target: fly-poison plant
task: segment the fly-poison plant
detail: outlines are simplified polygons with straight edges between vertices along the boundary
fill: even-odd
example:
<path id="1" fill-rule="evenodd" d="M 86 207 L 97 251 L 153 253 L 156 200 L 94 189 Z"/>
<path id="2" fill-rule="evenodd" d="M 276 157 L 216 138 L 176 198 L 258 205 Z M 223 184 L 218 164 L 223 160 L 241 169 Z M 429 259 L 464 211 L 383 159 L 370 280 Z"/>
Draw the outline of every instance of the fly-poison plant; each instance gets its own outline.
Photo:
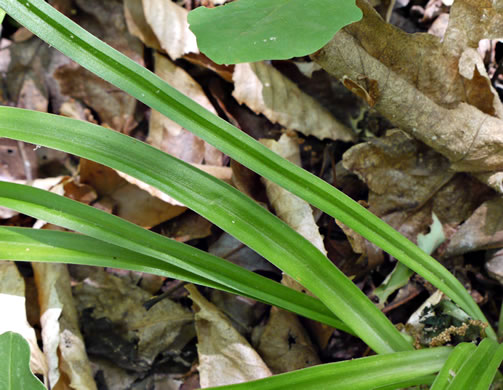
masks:
<path id="1" fill-rule="evenodd" d="M 503 347 L 496 342 L 496 334 L 489 325 L 486 329 L 487 338 L 479 345 L 461 344 L 455 348 L 445 347 L 415 350 L 412 345 L 356 286 L 310 243 L 277 218 L 232 187 L 181 161 L 135 139 L 92 124 L 53 115 L 7 107 L 0 107 L 0 136 L 57 149 L 95 161 L 121 171 L 155 187 L 188 206 L 259 253 L 314 293 L 319 299 L 311 298 L 199 250 L 168 239 L 98 210 L 54 194 L 18 184 L 0 183 L 0 205 L 64 227 L 82 234 L 0 227 L 0 259 L 57 262 L 117 267 L 159 274 L 246 296 L 275 305 L 355 334 L 379 355 L 371 357 L 311 368 L 258 381 L 228 387 L 269 389 L 282 388 L 393 389 L 419 384 L 433 384 L 433 389 L 461 389 L 488 388 L 503 357 Z M 48 43 L 80 64 L 196 134 L 242 164 L 282 186 L 350 227 L 386 251 L 442 291 L 472 318 L 487 323 L 484 315 L 460 282 L 439 263 L 378 218 L 327 183 L 281 158 L 225 121 L 210 113 L 147 70 L 110 47 L 75 24 L 42 0 L 0 0 L 0 5 L 9 15 Z"/>

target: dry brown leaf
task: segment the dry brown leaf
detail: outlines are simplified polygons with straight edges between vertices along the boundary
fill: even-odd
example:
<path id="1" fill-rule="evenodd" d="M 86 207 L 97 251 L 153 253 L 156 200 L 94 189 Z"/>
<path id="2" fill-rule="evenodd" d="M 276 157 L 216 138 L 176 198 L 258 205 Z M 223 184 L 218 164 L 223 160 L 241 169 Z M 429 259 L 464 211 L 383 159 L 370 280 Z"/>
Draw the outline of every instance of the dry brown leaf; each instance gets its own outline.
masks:
<path id="1" fill-rule="evenodd" d="M 255 112 L 265 115 L 271 122 L 280 124 L 286 128 L 296 130 L 306 135 L 312 135 L 321 139 L 327 138 L 337 140 L 350 141 L 354 140 L 354 135 L 351 130 L 339 122 L 324 108 L 314 99 L 300 90 L 293 82 L 284 76 L 271 65 L 261 62 L 253 63 L 239 64 L 235 66 L 233 78 L 235 85 L 233 95 L 240 104 L 245 104 Z"/>
<path id="2" fill-rule="evenodd" d="M 186 286 L 194 305 L 198 343 L 200 383 L 202 388 L 239 383 L 258 379 L 270 376 L 271 372 L 254 349 L 249 344 L 232 326 L 228 318 L 223 314 L 211 303 L 204 298 L 192 284 Z"/>
<path id="3" fill-rule="evenodd" d="M 99 208 L 103 209 L 110 212 L 115 211 L 115 215 L 146 228 L 150 228 L 175 217 L 183 213 L 186 209 L 185 207 L 164 201 L 137 186 L 133 183 L 130 183 L 121 177 L 115 170 L 88 160 L 81 159 L 80 166 L 80 182 L 89 185 L 95 189 L 100 197 L 98 204 Z"/>
<path id="4" fill-rule="evenodd" d="M 270 369 L 274 374 L 278 374 L 320 364 L 321 362 L 305 330 L 296 315 L 276 307 L 272 307 L 270 312 L 269 319 L 261 335 L 257 349 Z"/>
<path id="5" fill-rule="evenodd" d="M 69 273 L 65 264 L 32 263 L 38 293 L 41 315 L 42 337 L 44 345 L 44 351 L 49 365 L 49 382 L 52 388 L 56 390 L 70 389 L 77 390 L 93 390 L 97 388 L 93 378 L 84 343 L 79 327 L 79 321 L 72 296 Z"/>
<path id="6" fill-rule="evenodd" d="M 160 43 L 145 18 L 142 0 L 124 0 L 124 13 L 126 22 L 129 32 L 137 37 L 147 46 L 154 49 L 159 50 L 161 49 Z"/>
<path id="7" fill-rule="evenodd" d="M 128 134 L 136 125 L 134 115 L 136 108 L 136 99 L 76 64 L 72 62 L 57 67 L 53 74 L 58 83 L 62 93 L 81 100 L 98 114 L 101 123 L 121 132 Z M 76 22 L 83 22 L 78 18 L 84 18 L 88 30 L 100 32 L 99 37 L 104 41 L 138 63 L 143 65 L 143 45 L 137 38 L 129 34 L 124 16 L 124 10 L 122 2 L 115 0 L 103 2 L 99 0 L 76 0 L 78 7 L 84 11 L 77 13 Z"/>
<path id="8" fill-rule="evenodd" d="M 89 336 L 88 347 L 94 354 L 109 358 L 121 367 L 138 371 L 144 371 L 148 370 L 158 355 L 172 347 L 178 337 L 193 337 L 193 332 L 182 332 L 183 326 L 192 324 L 193 318 L 192 313 L 178 304 L 168 299 L 161 300 L 148 310 L 142 305 L 153 296 L 141 288 L 129 283 L 124 280 L 102 270 L 93 269 L 83 281 L 73 288 L 78 310 L 81 315 L 89 313 L 82 332 Z M 122 340 L 130 346 L 129 354 L 123 348 L 126 344 L 113 343 L 114 339 L 118 341 Z M 103 332 L 96 334 L 96 330 L 101 328 Z"/>
<path id="9" fill-rule="evenodd" d="M 275 210 L 277 216 L 284 221 L 291 227 L 309 241 L 325 255 L 326 253 L 323 242 L 323 237 L 319 234 L 319 230 L 314 219 L 311 207 L 308 203 L 276 184 L 264 178 L 267 194 L 271 204 Z M 262 139 L 260 142 L 279 155 L 300 166 L 300 157 L 299 146 L 295 139 L 285 134 L 284 133 L 278 141 Z"/>
<path id="10" fill-rule="evenodd" d="M 149 23 L 161 46 L 174 61 L 187 53 L 199 53 L 195 36 L 189 29 L 187 19 L 188 11 L 178 5 L 174 2 L 165 0 L 143 0 L 143 7 L 145 19 Z"/>
<path id="11" fill-rule="evenodd" d="M 446 250 L 446 256 L 453 256 L 473 251 L 485 249 L 503 247 L 503 198 L 499 197 L 483 203 L 473 214 L 457 231 L 452 237 Z"/>
<path id="12" fill-rule="evenodd" d="M 204 162 L 209 165 L 221 166 L 223 163 L 223 154 L 215 148 L 182 127 L 173 121 L 153 109 L 149 125 L 149 135 L 147 140 L 151 145 L 187 162 L 191 163 L 200 164 Z M 155 71 L 158 76 L 167 82 L 172 86 L 216 115 L 216 112 L 209 100 L 200 86 L 190 75 L 181 68 L 177 66 L 168 59 L 161 55 L 156 53 L 154 57 L 155 61 Z"/>
<path id="13" fill-rule="evenodd" d="M 8 66 L 7 74 L 5 79 L 8 95 L 13 101 L 17 107 L 24 108 L 46 112 L 49 104 L 48 91 L 46 77 L 47 69 L 52 57 L 52 53 L 48 46 L 37 38 L 33 38 L 24 42 L 13 43 L 2 50 L 8 53 L 6 59 L 10 58 Z"/>
<path id="14" fill-rule="evenodd" d="M 374 139 L 354 146 L 343 155 L 343 164 L 345 168 L 359 176 L 368 186 L 370 190 L 368 203 L 372 212 L 380 216 L 399 210 L 403 211 L 418 208 L 424 204 L 444 185 L 453 177 L 454 173 L 448 170 L 449 162 L 444 157 L 409 137 L 401 131 L 392 131 L 383 137 Z"/>
<path id="15" fill-rule="evenodd" d="M 452 163 L 451 168 L 458 171 L 478 172 L 503 170 L 503 124 L 501 120 L 502 106 L 489 86 L 474 50 L 460 50 L 441 43 L 438 38 L 427 34 L 409 35 L 384 22 L 364 0 L 358 0 L 357 4 L 365 11 L 363 20 L 348 27 L 336 34 L 333 40 L 313 57 L 322 67 L 340 79 L 346 76 L 354 80 L 363 76 L 378 82 L 379 94 L 375 107 L 378 111 L 402 129 L 425 143 L 448 158 Z M 453 21 L 448 29 L 460 28 Z M 463 3 L 469 0 L 457 0 L 454 4 Z"/>
<path id="16" fill-rule="evenodd" d="M 47 362 L 45 356 L 39 348 L 35 331 L 30 325 L 27 320 L 25 290 L 25 283 L 14 262 L 6 261 L 0 261 L 0 310 L 5 314 L 1 316 L 0 323 L 0 334 L 9 331 L 15 332 L 21 334 L 29 344 L 31 353 L 30 358 L 30 368 L 34 373 L 44 375 L 47 379 L 48 371 Z"/>

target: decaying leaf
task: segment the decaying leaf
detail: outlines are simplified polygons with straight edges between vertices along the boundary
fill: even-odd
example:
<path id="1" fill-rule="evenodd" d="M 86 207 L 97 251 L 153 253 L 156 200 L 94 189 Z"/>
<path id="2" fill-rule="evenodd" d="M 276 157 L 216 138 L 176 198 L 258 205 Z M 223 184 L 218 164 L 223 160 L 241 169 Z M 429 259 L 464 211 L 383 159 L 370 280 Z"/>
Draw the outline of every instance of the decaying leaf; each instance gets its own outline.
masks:
<path id="1" fill-rule="evenodd" d="M 96 390 L 96 384 L 93 378 L 84 343 L 79 327 L 79 321 L 72 295 L 68 271 L 66 264 L 32 263 L 38 292 L 41 315 L 42 337 L 49 370 L 49 383 L 52 389 L 59 390 L 73 389 L 86 390 Z"/>
<path id="2" fill-rule="evenodd" d="M 223 154 L 215 148 L 171 120 L 153 109 L 149 125 L 149 136 L 147 140 L 151 145 L 160 149 L 167 153 L 190 163 L 201 164 L 204 162 L 209 165 L 221 166 L 223 163 Z M 204 107 L 216 115 L 215 110 L 200 86 L 189 74 L 165 57 L 157 53 L 154 55 L 155 63 L 155 70 L 157 75 L 166 81 L 172 86 Z"/>
<path id="3" fill-rule="evenodd" d="M 46 359 L 38 345 L 35 331 L 30 325 L 27 320 L 25 299 L 25 283 L 14 262 L 7 261 L 0 261 L 0 310 L 5 314 L 0 317 L 0 334 L 8 331 L 12 331 L 21 334 L 29 344 L 31 353 L 30 358 L 30 368 L 34 373 L 41 374 L 47 377 L 48 369 Z"/>
<path id="4" fill-rule="evenodd" d="M 270 371 L 257 353 L 249 344 L 232 326 L 227 318 L 211 303 L 204 298 L 193 285 L 186 286 L 194 305 L 198 346 L 200 382 L 201 388 L 239 383 L 267 377 L 271 375 Z"/>
<path id="5" fill-rule="evenodd" d="M 143 0 L 143 7 L 145 18 L 152 29 L 161 46 L 174 61 L 187 53 L 199 53 L 196 38 L 192 32 L 188 29 L 187 17 L 188 11 L 171 1 L 161 0 Z"/>
<path id="6" fill-rule="evenodd" d="M 503 123 L 500 118 L 503 112 L 501 103 L 491 88 L 476 51 L 469 46 L 472 42 L 461 42 L 462 48 L 447 36 L 456 36 L 456 32 L 469 35 L 481 26 L 485 15 L 501 15 L 501 9 L 489 2 L 475 2 L 468 0 L 459 0 L 454 3 L 451 16 L 459 11 L 455 7 L 463 7 L 479 17 L 479 22 L 464 26 L 462 18 L 452 18 L 443 44 L 437 37 L 426 34 L 409 35 L 384 22 L 365 0 L 358 0 L 357 4 L 364 12 L 364 19 L 339 32 L 330 43 L 312 57 L 325 69 L 340 79 L 345 76 L 355 79 L 363 76 L 376 81 L 379 89 L 379 97 L 374 107 L 382 114 L 403 130 L 422 141 L 451 160 L 451 169 L 458 171 L 478 172 L 503 170 Z M 493 37 L 500 34 L 499 29 L 489 24 L 489 28 L 474 33 L 477 39 Z"/>
<path id="7" fill-rule="evenodd" d="M 379 216 L 385 215 L 395 211 L 403 211 L 418 208 L 422 205 L 453 177 L 454 173 L 449 171 L 449 162 L 444 157 L 411 138 L 401 131 L 394 131 L 381 138 L 374 138 L 367 142 L 355 145 L 343 155 L 343 164 L 345 168 L 359 176 L 368 186 L 370 190 L 368 203 L 372 212 Z"/>
<path id="8" fill-rule="evenodd" d="M 446 250 L 446 256 L 452 256 L 478 250 L 493 248 L 498 248 L 503 246 L 503 198 L 497 197 L 482 204 L 465 223 L 461 225 L 457 231 L 452 237 Z"/>
<path id="9" fill-rule="evenodd" d="M 296 370 L 319 364 L 321 362 L 305 330 L 296 315 L 287 311 L 272 307 L 270 312 L 269 319 L 261 335 L 257 349 L 270 369 L 275 374 Z"/>
<path id="10" fill-rule="evenodd" d="M 309 204 L 276 184 L 268 180 L 264 180 L 268 197 L 272 206 L 275 208 L 276 215 L 309 241 L 324 254 L 326 255 L 322 237 L 314 219 L 312 210 Z M 277 142 L 273 140 L 260 140 L 263 144 L 281 156 L 294 163 L 300 166 L 300 156 L 298 143 L 291 137 L 284 133 Z"/>
<path id="11" fill-rule="evenodd" d="M 136 108 L 136 99 L 119 89 L 104 81 L 79 65 L 72 62 L 57 67 L 54 72 L 54 77 L 58 82 L 62 93 L 83 101 L 86 105 L 90 107 L 98 114 L 101 123 L 114 129 L 128 134 L 136 125 L 134 115 Z M 143 46 L 137 38 L 129 34 L 124 17 L 122 2 L 115 0 L 103 2 L 96 0 L 87 0 L 83 1 L 77 0 L 77 6 L 85 12 L 78 13 L 77 22 L 85 21 L 87 28 L 92 31 L 99 31 L 98 37 L 135 61 L 143 65 Z"/>
<path id="12" fill-rule="evenodd" d="M 287 129 L 294 129 L 306 135 L 312 135 L 321 139 L 327 138 L 335 140 L 349 141 L 354 140 L 354 135 L 351 130 L 339 122 L 313 98 L 304 93 L 290 80 L 284 76 L 271 65 L 261 62 L 240 64 L 235 66 L 233 78 L 235 85 L 233 95 L 240 104 L 245 104 L 255 112 L 265 115 L 271 122 L 280 124 Z"/>
<path id="13" fill-rule="evenodd" d="M 168 299 L 164 299 L 158 302 L 148 310 L 142 305 L 153 296 L 141 288 L 102 270 L 93 269 L 84 280 L 74 287 L 74 293 L 81 318 L 85 318 L 83 332 L 86 336 L 86 342 L 90 354 L 105 357 L 113 361 L 121 367 L 137 371 L 147 371 L 158 355 L 171 349 L 182 348 L 177 345 L 177 338 L 190 340 L 195 333 L 189 329 L 181 330 L 186 326 L 192 326 L 193 317 L 192 313 L 178 304 Z"/>

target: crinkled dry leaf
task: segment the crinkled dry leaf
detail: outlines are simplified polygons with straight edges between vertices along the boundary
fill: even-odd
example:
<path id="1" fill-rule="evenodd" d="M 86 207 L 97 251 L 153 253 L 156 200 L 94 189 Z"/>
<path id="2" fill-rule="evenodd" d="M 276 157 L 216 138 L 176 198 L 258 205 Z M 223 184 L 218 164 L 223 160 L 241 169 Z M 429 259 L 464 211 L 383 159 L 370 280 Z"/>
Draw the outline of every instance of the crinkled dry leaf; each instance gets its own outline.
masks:
<path id="1" fill-rule="evenodd" d="M 333 40 L 313 57 L 322 67 L 340 79 L 345 76 L 355 79 L 363 76 L 377 81 L 379 93 L 375 108 L 396 125 L 447 157 L 452 163 L 452 170 L 478 172 L 503 170 L 503 123 L 498 117 L 503 112 L 501 104 L 489 86 L 486 77 L 474 50 L 453 50 L 446 41 L 442 44 L 437 37 L 426 34 L 409 35 L 384 22 L 364 0 L 357 0 L 358 5 L 364 12 L 363 20 L 348 27 L 336 34 Z M 460 28 L 451 23 L 448 29 Z M 494 12 L 502 10 L 494 7 Z M 464 2 L 459 0 L 453 5 Z"/>
<path id="2" fill-rule="evenodd" d="M 235 66 L 233 78 L 235 85 L 233 95 L 240 104 L 245 104 L 255 112 L 265 115 L 271 122 L 280 124 L 285 128 L 297 130 L 306 135 L 312 135 L 321 139 L 327 138 L 337 140 L 350 141 L 354 139 L 354 135 L 351 130 L 339 122 L 324 108 L 314 99 L 300 90 L 293 82 L 284 76 L 271 65 L 261 62 L 240 64 Z"/>
<path id="3" fill-rule="evenodd" d="M 192 313 L 178 304 L 168 299 L 162 299 L 148 310 L 142 305 L 153 296 L 141 288 L 102 270 L 94 269 L 81 283 L 74 287 L 74 293 L 80 315 L 86 318 L 83 328 L 89 350 L 95 355 L 106 357 L 114 361 L 121 367 L 138 371 L 144 371 L 148 370 L 158 355 L 170 348 L 178 337 L 186 337 L 181 333 L 184 326 L 192 323 L 193 317 Z"/>
<path id="4" fill-rule="evenodd" d="M 374 139 L 354 146 L 343 155 L 343 164 L 345 168 L 359 176 L 368 186 L 370 190 L 368 203 L 371 211 L 380 216 L 399 210 L 403 211 L 418 208 L 422 205 L 453 177 L 454 173 L 449 170 L 449 162 L 444 157 L 409 137 L 401 131 L 394 131 L 383 137 Z"/>
<path id="5" fill-rule="evenodd" d="M 483 249 L 496 248 L 503 246 L 503 198 L 499 197 L 483 203 L 464 224 L 462 224 L 458 230 L 452 237 L 446 250 L 446 256 L 452 256 Z"/>
<path id="6" fill-rule="evenodd" d="M 215 306 L 204 298 L 193 285 L 186 286 L 194 305 L 198 346 L 200 382 L 201 388 L 239 383 L 267 377 L 271 375 L 270 371 L 257 353 L 249 344 L 232 326 L 227 317 L 220 312 Z"/>
<path id="7" fill-rule="evenodd" d="M 272 307 L 270 312 L 269 319 L 261 335 L 257 349 L 270 369 L 275 374 L 296 370 L 315 365 L 322 363 L 321 362 L 305 330 L 296 315 L 276 307 Z"/>
<path id="8" fill-rule="evenodd" d="M 319 249 L 322 253 L 326 255 L 322 237 L 314 219 L 312 210 L 309 204 L 271 181 L 264 179 L 267 194 L 271 204 L 274 208 L 277 216 L 284 221 L 297 232 L 303 236 Z M 268 139 L 264 139 L 260 141 L 270 149 L 281 156 L 294 163 L 300 166 L 300 159 L 299 146 L 295 139 L 283 133 L 278 142 Z"/>
<path id="9" fill-rule="evenodd" d="M 174 61 L 187 53 L 199 53 L 196 38 L 192 32 L 188 29 L 187 17 L 188 11 L 178 5 L 174 2 L 166 0 L 143 0 L 143 6 L 145 18 L 150 25 L 161 46 Z"/>
<path id="10" fill-rule="evenodd" d="M 16 266 L 13 262 L 7 261 L 0 261 L 0 310 L 6 315 L 2 315 L 0 319 L 0 334 L 8 331 L 12 331 L 21 334 L 29 344 L 31 353 L 30 358 L 30 368 L 34 373 L 41 374 L 47 377 L 48 371 L 47 363 L 44 355 L 38 345 L 37 338 L 34 330 L 30 325 L 27 320 L 25 301 L 25 283 Z"/>
<path id="11" fill-rule="evenodd" d="M 200 164 L 204 162 L 209 165 L 221 166 L 223 163 L 223 154 L 212 146 L 171 120 L 153 109 L 149 125 L 149 135 L 147 140 L 151 145 L 160 149 L 167 153 L 190 163 Z M 155 71 L 158 76 L 166 81 L 172 86 L 204 107 L 216 115 L 215 110 L 198 83 L 186 72 L 181 68 L 177 66 L 168 59 L 161 55 L 156 53 L 154 57 L 155 63 Z"/>
<path id="12" fill-rule="evenodd" d="M 44 344 L 44 350 L 49 366 L 49 382 L 52 389 L 59 390 L 71 388 L 82 390 L 96 390 L 96 385 L 88 359 L 84 342 L 79 327 L 79 321 L 72 295 L 68 271 L 66 264 L 32 263 L 38 292 L 41 314 L 42 337 Z"/>

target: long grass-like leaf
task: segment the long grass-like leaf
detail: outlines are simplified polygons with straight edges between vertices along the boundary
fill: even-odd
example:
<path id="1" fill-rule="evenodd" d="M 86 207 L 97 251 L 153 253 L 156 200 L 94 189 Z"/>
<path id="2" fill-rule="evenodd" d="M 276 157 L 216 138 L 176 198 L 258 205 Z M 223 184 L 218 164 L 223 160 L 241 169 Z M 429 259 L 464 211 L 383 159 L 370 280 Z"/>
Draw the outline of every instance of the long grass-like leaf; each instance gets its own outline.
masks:
<path id="1" fill-rule="evenodd" d="M 212 114 L 193 101 L 177 91 L 155 75 L 101 41 L 81 28 L 42 0 L 0 0 L 0 7 L 6 10 L 8 14 L 44 40 L 91 71 L 162 113 L 205 140 L 247 167 L 282 186 L 350 227 L 389 253 L 445 293 L 474 318 L 487 322 L 480 309 L 460 282 L 447 271 L 443 266 L 370 212 L 327 183 L 283 159 L 228 123 Z M 489 327 L 485 330 L 489 336 L 495 339 L 497 334 Z"/>
<path id="2" fill-rule="evenodd" d="M 452 379 L 446 389 L 449 390 L 488 390 L 503 359 L 503 345 L 499 344 L 493 340 L 489 339 L 484 339 L 462 364 L 458 372 L 454 372 Z"/>
<path id="3" fill-rule="evenodd" d="M 43 113 L 0 106 L 0 135 L 50 147 L 72 153 L 117 169 L 152 185 L 188 206 L 237 238 L 308 288 L 334 313 L 374 350 L 381 353 L 412 349 L 411 345 L 406 341 L 390 322 L 361 291 L 314 246 L 283 222 L 233 187 L 161 151 L 135 139 L 111 130 L 85 122 Z M 6 207 L 11 207 L 4 202 L 19 202 L 24 199 L 30 202 L 45 202 L 48 210 L 60 207 L 46 195 L 38 195 L 39 199 L 27 196 L 34 190 L 20 189 L 5 183 L 0 186 L 0 198 Z M 119 238 L 124 242 L 120 244 L 128 249 L 129 240 L 136 239 L 131 233 Z M 144 245 L 153 245 L 146 237 Z M 102 231 L 97 238 L 105 240 Z M 232 274 L 226 282 L 231 283 Z M 110 236 L 118 232 L 107 232 Z M 79 212 L 91 212 L 83 209 Z M 160 253 L 153 256 L 159 258 Z"/>
<path id="4" fill-rule="evenodd" d="M 459 371 L 460 367 L 468 360 L 470 356 L 476 349 L 476 345 L 472 343 L 462 343 L 458 344 L 450 355 L 446 362 L 437 376 L 430 390 L 443 390 L 447 389 L 447 388 Z"/>
<path id="5" fill-rule="evenodd" d="M 405 382 L 412 385 L 424 383 L 424 376 L 438 372 L 451 352 L 451 347 L 435 348 L 375 356 L 312 367 L 246 383 L 210 388 L 217 390 L 313 390 L 326 389 L 349 390 L 368 390 L 385 386 L 400 385 Z"/>
<path id="6" fill-rule="evenodd" d="M 0 227 L 0 259 L 57 262 L 121 268 L 157 274 L 190 282 L 253 298 L 294 312 L 351 333 L 350 329 L 338 319 L 317 299 L 301 293 L 202 251 L 151 232 L 101 211 L 54 194 L 20 185 L 5 184 L 15 191 L 24 191 L 23 199 L 4 202 L 11 207 L 25 213 L 95 237 L 95 238 L 65 232 L 7 227 Z M 129 249 L 101 241 L 101 238 L 120 245 L 127 240 Z M 30 203 L 28 198 L 40 200 L 41 205 Z M 0 183 L 0 192 L 6 193 L 4 183 Z"/>

